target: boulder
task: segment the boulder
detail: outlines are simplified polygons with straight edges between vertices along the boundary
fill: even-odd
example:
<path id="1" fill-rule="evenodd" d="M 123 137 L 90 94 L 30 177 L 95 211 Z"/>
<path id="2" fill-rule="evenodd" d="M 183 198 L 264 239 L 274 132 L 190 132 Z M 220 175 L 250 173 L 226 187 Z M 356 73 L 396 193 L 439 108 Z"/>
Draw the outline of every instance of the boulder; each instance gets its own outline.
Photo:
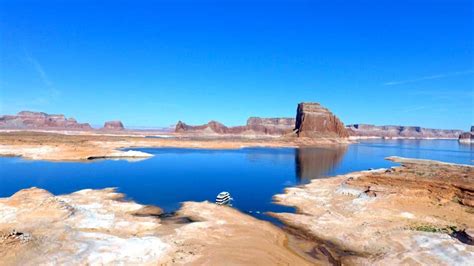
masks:
<path id="1" fill-rule="evenodd" d="M 125 129 L 123 124 L 122 122 L 117 120 L 118 121 L 108 121 L 104 123 L 104 125 L 103 129 L 106 130 L 123 130 Z"/>
<path id="2" fill-rule="evenodd" d="M 295 129 L 297 133 L 298 137 L 307 137 L 311 138 L 324 137 L 342 137 L 344 138 L 349 136 L 348 132 L 345 127 L 343 123 L 332 113 L 326 108 L 325 108 L 318 103 L 300 103 L 297 108 L 297 112 L 295 125 Z"/>

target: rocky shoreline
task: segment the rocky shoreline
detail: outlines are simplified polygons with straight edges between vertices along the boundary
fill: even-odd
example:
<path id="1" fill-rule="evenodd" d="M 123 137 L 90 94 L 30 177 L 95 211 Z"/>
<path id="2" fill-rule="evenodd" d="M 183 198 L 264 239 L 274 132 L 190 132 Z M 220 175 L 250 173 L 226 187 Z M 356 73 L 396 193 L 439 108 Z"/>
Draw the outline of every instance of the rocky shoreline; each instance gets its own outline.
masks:
<path id="1" fill-rule="evenodd" d="M 115 264 L 166 265 L 183 264 L 192 265 L 233 263 L 238 264 L 277 265 L 285 264 L 300 265 L 312 265 L 306 259 L 291 251 L 287 246 L 287 237 L 283 231 L 267 222 L 261 221 L 241 213 L 235 209 L 206 202 L 185 202 L 175 217 L 170 220 L 161 217 L 162 212 L 158 207 L 146 206 L 124 200 L 124 196 L 113 189 L 92 190 L 88 189 L 65 195 L 55 196 L 44 190 L 37 188 L 23 189 L 8 198 L 0 198 L 0 255 L 3 265 L 74 264 Z"/>
<path id="2" fill-rule="evenodd" d="M 326 243 L 331 243 L 336 259 L 344 264 L 425 264 L 468 265 L 474 258 L 473 234 L 474 222 L 474 166 L 458 165 L 425 160 L 417 160 L 392 157 L 388 159 L 403 164 L 399 167 L 351 173 L 326 179 L 316 179 L 307 185 L 285 189 L 285 194 L 275 195 L 275 201 L 280 204 L 297 207 L 298 213 L 271 213 L 275 217 L 281 219 L 284 223 Z M 461 235 L 468 236 L 464 243 L 455 238 Z"/>
<path id="3" fill-rule="evenodd" d="M 212 264 L 302 265 L 319 264 L 432 264 L 467 265 L 474 260 L 473 228 L 474 224 L 474 166 L 391 157 L 394 162 L 402 163 L 400 167 L 357 172 L 325 179 L 315 179 L 305 186 L 288 188 L 284 194 L 274 196 L 277 203 L 297 207 L 297 213 L 270 213 L 286 224 L 282 229 L 231 208 L 204 202 L 185 202 L 174 216 L 166 218 L 158 207 L 146 206 L 125 200 L 125 196 L 112 189 L 92 190 L 88 189 L 65 195 L 55 196 L 45 190 L 34 188 L 22 190 L 8 198 L 0 198 L 0 255 L 5 265 L 31 265 L 45 263 L 89 263 L 189 264 L 193 265 Z"/>

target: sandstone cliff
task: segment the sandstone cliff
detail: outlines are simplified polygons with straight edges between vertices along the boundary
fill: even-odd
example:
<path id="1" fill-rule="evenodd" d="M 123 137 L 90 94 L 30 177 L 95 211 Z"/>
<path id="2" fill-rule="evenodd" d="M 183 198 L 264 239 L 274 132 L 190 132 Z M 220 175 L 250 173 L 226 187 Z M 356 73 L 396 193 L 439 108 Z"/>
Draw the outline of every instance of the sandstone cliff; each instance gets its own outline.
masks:
<path id="1" fill-rule="evenodd" d="M 350 136 L 361 137 L 367 137 L 390 138 L 414 138 L 418 139 L 429 138 L 434 138 L 447 139 L 452 138 L 457 139 L 462 132 L 461 130 L 451 130 L 435 129 L 425 128 L 413 126 L 378 126 L 367 124 L 355 124 L 349 125 L 347 127 Z"/>
<path id="2" fill-rule="evenodd" d="M 325 137 L 348 137 L 349 135 L 343 123 L 332 113 L 328 109 L 323 107 L 317 103 L 298 103 L 295 127 L 298 137 L 308 137 L 312 138 Z"/>
<path id="3" fill-rule="evenodd" d="M 292 132 L 294 125 L 294 119 L 290 118 L 264 118 L 252 117 L 247 120 L 247 125 L 243 126 L 228 127 L 223 124 L 216 121 L 211 121 L 207 124 L 195 126 L 188 125 L 181 121 L 176 124 L 175 132 L 180 133 L 214 134 L 233 134 L 237 135 L 241 134 L 250 135 L 283 135 Z"/>
<path id="4" fill-rule="evenodd" d="M 85 130 L 92 130 L 91 126 L 87 123 L 79 123 L 73 118 L 67 118 L 63 115 L 45 114 L 47 113 L 39 112 L 23 111 L 15 115 L 5 115 L 0 117 L 0 128 L 3 129 L 62 129 Z"/>
<path id="5" fill-rule="evenodd" d="M 464 143 L 465 143 L 469 144 L 474 143 L 474 126 L 471 126 L 471 131 L 469 132 L 464 132 L 459 135 L 459 142 Z"/>
<path id="6" fill-rule="evenodd" d="M 123 130 L 125 129 L 123 123 L 120 121 L 106 121 L 104 125 L 103 130 Z"/>
<path id="7" fill-rule="evenodd" d="M 334 115 L 327 109 L 316 103 L 300 103 L 298 107 L 296 118 L 270 118 L 250 117 L 245 126 L 228 127 L 216 121 L 211 121 L 205 125 L 191 126 L 179 121 L 175 128 L 175 132 L 180 133 L 207 134 L 223 134 L 246 135 L 267 135 L 280 136 L 292 134 L 296 132 L 298 137 L 321 138 L 344 138 L 349 136 L 344 124 Z"/>
<path id="8" fill-rule="evenodd" d="M 284 135 L 292 132 L 294 128 L 295 122 L 295 118 L 270 118 L 250 117 L 247 121 L 246 127 L 250 130 L 257 132 L 263 132 L 264 134 L 275 135 Z"/>

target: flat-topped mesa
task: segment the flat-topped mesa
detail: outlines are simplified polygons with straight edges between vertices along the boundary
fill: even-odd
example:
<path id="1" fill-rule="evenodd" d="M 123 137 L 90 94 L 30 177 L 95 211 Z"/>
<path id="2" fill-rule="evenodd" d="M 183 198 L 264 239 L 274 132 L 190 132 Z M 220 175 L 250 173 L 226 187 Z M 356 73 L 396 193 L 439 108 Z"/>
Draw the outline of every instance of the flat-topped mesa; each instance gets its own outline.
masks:
<path id="1" fill-rule="evenodd" d="M 104 127 L 101 129 L 106 130 L 110 130 L 114 131 L 119 130 L 123 130 L 125 129 L 123 123 L 121 121 L 115 120 L 117 121 L 108 121 L 104 123 Z"/>
<path id="2" fill-rule="evenodd" d="M 424 128 L 416 126 L 377 126 L 369 124 L 353 124 L 346 127 L 350 135 L 356 137 L 366 137 L 389 138 L 414 138 L 419 139 L 428 138 L 453 139 L 457 139 L 462 132 L 461 130 L 452 130 L 436 129 Z"/>
<path id="3" fill-rule="evenodd" d="M 253 117 L 249 117 L 247 121 L 247 126 L 256 125 L 272 126 L 289 127 L 294 127 L 296 120 L 295 118 L 269 118 Z"/>
<path id="4" fill-rule="evenodd" d="M 41 112 L 22 111 L 15 115 L 8 115 L 0 116 L 0 128 L 3 129 L 62 129 L 85 130 L 90 130 L 93 128 L 87 123 L 79 123 L 73 118 L 67 118 L 63 115 L 59 114 L 48 114 Z"/>
<path id="5" fill-rule="evenodd" d="M 294 119 L 290 118 L 264 118 L 252 117 L 247 120 L 247 126 L 240 126 L 228 127 L 221 123 L 216 121 L 211 121 L 203 125 L 194 126 L 188 125 L 181 121 L 176 124 L 175 132 L 180 133 L 214 134 L 255 135 L 283 135 L 292 132 L 294 125 Z"/>
<path id="6" fill-rule="evenodd" d="M 296 119 L 292 118 L 270 118 L 250 117 L 247 121 L 247 126 L 246 124 L 247 129 L 269 135 L 284 135 L 293 132 L 294 127 Z"/>
<path id="7" fill-rule="evenodd" d="M 182 121 L 178 121 L 175 128 L 175 132 L 180 133 L 205 133 L 222 134 L 229 133 L 229 128 L 224 125 L 223 124 L 216 121 L 211 121 L 206 124 L 202 125 L 194 126 L 188 125 Z"/>
<path id="8" fill-rule="evenodd" d="M 333 137 L 344 138 L 349 136 L 349 135 L 343 123 L 331 112 L 326 108 L 325 108 L 318 103 L 301 103 L 298 104 L 295 127 L 298 137 L 307 137 L 311 138 L 326 137 Z"/>
<path id="9" fill-rule="evenodd" d="M 459 139 L 458 139 L 460 143 L 473 144 L 474 144 L 474 126 L 471 126 L 471 128 L 470 132 L 464 132 L 459 135 Z"/>

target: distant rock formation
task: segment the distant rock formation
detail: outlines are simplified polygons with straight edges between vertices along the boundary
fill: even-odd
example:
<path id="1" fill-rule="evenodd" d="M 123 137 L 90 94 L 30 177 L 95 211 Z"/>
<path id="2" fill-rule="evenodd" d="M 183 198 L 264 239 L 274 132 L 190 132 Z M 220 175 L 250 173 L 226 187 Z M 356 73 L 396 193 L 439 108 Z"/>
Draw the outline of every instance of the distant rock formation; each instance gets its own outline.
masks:
<path id="1" fill-rule="evenodd" d="M 103 130 L 123 130 L 125 129 L 123 123 L 120 121 L 106 121 L 104 125 Z"/>
<path id="2" fill-rule="evenodd" d="M 369 137 L 384 138 L 408 138 L 423 139 L 428 138 L 451 139 L 457 139 L 463 131 L 459 130 L 454 130 L 432 129 L 413 126 L 378 126 L 367 124 L 354 124 L 352 125 L 348 125 L 347 128 L 350 136 L 360 137 L 364 137 L 371 138 Z"/>
<path id="3" fill-rule="evenodd" d="M 80 130 L 90 130 L 93 128 L 87 123 L 79 123 L 73 118 L 66 118 L 63 114 L 56 115 L 52 114 L 52 115 L 41 112 L 22 111 L 15 115 L 5 115 L 0 117 L 0 128 L 3 129 L 57 129 Z"/>
<path id="4" fill-rule="evenodd" d="M 318 103 L 298 103 L 295 127 L 298 137 L 307 137 L 311 138 L 324 137 L 348 137 L 349 135 L 343 123 L 332 113 L 326 108 L 325 108 Z"/>
<path id="5" fill-rule="evenodd" d="M 473 144 L 474 144 L 474 126 L 471 126 L 471 128 L 470 132 L 464 132 L 459 135 L 459 139 L 458 139 L 460 143 Z"/>
<path id="6" fill-rule="evenodd" d="M 250 117 L 245 126 L 228 127 L 216 121 L 211 121 L 205 125 L 193 126 L 188 125 L 180 121 L 176 125 L 175 132 L 180 133 L 211 134 L 257 135 L 265 135 L 280 136 L 297 133 L 297 136 L 314 138 L 321 137 L 349 137 L 348 132 L 341 121 L 327 109 L 316 103 L 300 103 L 298 107 L 296 118 L 270 118 Z"/>
<path id="7" fill-rule="evenodd" d="M 247 129 L 255 131 L 255 132 L 259 132 L 270 135 L 284 135 L 292 132 L 294 128 L 295 122 L 296 120 L 293 118 L 270 118 L 250 117 L 247 121 Z"/>
<path id="8" fill-rule="evenodd" d="M 233 134 L 256 135 L 283 135 L 292 132 L 295 120 L 291 118 L 266 118 L 252 117 L 247 120 L 247 125 L 243 126 L 228 127 L 217 121 L 211 121 L 203 125 L 194 126 L 188 125 L 181 121 L 176 124 L 175 132 L 180 133 L 188 133 L 211 134 Z"/>

